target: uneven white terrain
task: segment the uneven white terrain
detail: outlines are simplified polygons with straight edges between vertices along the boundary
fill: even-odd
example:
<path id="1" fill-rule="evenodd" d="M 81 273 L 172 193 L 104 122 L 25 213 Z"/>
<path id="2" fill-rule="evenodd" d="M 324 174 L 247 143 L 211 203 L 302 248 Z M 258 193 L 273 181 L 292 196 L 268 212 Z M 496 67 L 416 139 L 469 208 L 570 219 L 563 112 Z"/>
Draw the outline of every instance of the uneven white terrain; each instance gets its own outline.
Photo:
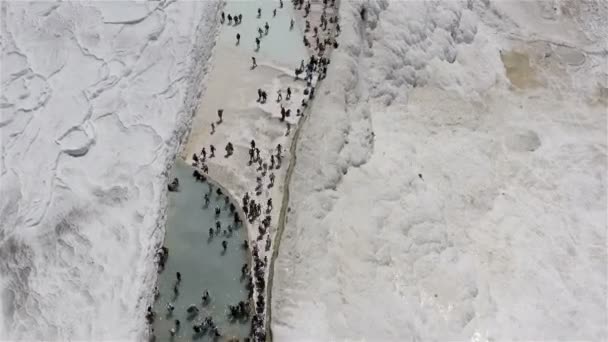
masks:
<path id="1" fill-rule="evenodd" d="M 215 39 L 218 1 L 86 2 L 13 2 L 1 3 L 1 62 L 0 133 L 1 137 L 0 188 L 0 339 L 49 340 L 94 340 L 141 339 L 145 330 L 144 316 L 155 278 L 153 255 L 161 240 L 166 204 L 166 170 L 171 165 L 180 141 L 186 132 L 202 91 L 202 81 Z"/>
<path id="2" fill-rule="evenodd" d="M 443 340 L 607 340 L 606 253 L 606 111 L 608 93 L 607 2 L 597 1 L 368 1 L 341 1 L 341 47 L 333 53 L 331 67 L 303 129 L 290 190 L 290 212 L 276 263 L 272 301 L 274 339 L 280 341 L 359 340 L 378 341 Z M 366 22 L 361 21 L 358 13 L 363 3 L 367 9 Z"/>

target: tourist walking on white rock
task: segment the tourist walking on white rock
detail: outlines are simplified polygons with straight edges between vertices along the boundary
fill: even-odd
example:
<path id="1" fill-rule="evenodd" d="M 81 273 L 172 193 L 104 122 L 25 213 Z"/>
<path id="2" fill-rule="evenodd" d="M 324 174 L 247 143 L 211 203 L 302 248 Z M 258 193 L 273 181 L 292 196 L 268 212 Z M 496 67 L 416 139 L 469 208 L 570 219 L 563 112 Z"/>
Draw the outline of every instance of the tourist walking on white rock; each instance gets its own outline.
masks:
<path id="1" fill-rule="evenodd" d="M 256 58 L 255 57 L 251 57 L 252 59 L 252 69 L 256 68 L 257 66 Z M 261 89 L 258 89 L 258 93 L 261 98 Z"/>
<path id="2" fill-rule="evenodd" d="M 254 154 L 255 152 L 253 148 L 252 148 L 250 149 L 249 150 L 249 165 L 251 165 L 253 163 L 254 159 Z"/>
<path id="3" fill-rule="evenodd" d="M 240 35 L 238 32 L 236 35 L 236 45 L 238 46 L 240 43 Z"/>
<path id="4" fill-rule="evenodd" d="M 231 142 L 228 142 L 225 149 L 226 151 L 226 157 L 230 157 L 233 154 L 234 148 Z"/>

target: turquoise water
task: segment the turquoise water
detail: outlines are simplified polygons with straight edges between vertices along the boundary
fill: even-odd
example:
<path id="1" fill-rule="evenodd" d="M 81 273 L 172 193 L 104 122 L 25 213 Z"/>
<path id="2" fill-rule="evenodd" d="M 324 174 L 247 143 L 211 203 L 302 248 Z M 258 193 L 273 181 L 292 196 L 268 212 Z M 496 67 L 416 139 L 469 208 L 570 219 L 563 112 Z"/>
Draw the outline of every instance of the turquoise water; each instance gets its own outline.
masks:
<path id="1" fill-rule="evenodd" d="M 203 195 L 209 192 L 210 187 L 208 183 L 196 182 L 192 174 L 194 169 L 179 159 L 174 168 L 172 177 L 176 177 L 180 180 L 179 192 L 169 192 L 169 204 L 166 228 L 165 245 L 169 250 L 169 256 L 164 271 L 159 275 L 158 284 L 160 295 L 155 304 L 156 319 L 153 325 L 157 341 L 190 341 L 196 337 L 192 328 L 194 322 L 199 323 L 207 316 L 212 316 L 223 337 L 228 338 L 233 336 L 243 338 L 249 334 L 250 320 L 231 322 L 227 314 L 227 304 L 235 305 L 242 300 L 247 301 L 247 292 L 245 288 L 245 280 L 241 281 L 241 267 L 247 260 L 247 251 L 241 248 L 241 243 L 247 238 L 245 228 L 241 226 L 233 230 L 232 236 L 226 237 L 222 234 L 209 239 L 209 228 L 215 228 L 215 206 L 221 207 L 221 213 L 218 219 L 221 223 L 222 231 L 226 229 L 229 224 L 234 226 L 233 217 L 224 201 L 225 195 L 217 196 L 215 186 L 211 186 L 210 205 L 204 209 Z M 201 310 L 193 320 L 189 320 L 186 308 L 194 303 Z M 176 282 L 176 272 L 180 272 L 182 277 L 178 295 L 175 299 L 173 289 Z M 169 330 L 174 327 L 174 319 L 180 319 L 180 328 L 175 336 L 171 337 Z M 203 307 L 201 297 L 205 289 L 209 290 L 211 301 Z M 171 301 L 175 308 L 172 316 L 167 315 L 166 305 Z M 224 253 L 221 243 L 225 239 L 229 245 Z M 209 334 L 200 337 L 201 341 L 212 340 Z M 237 208 L 239 203 L 233 203 Z"/>
<path id="2" fill-rule="evenodd" d="M 299 30 L 298 25 L 294 25 L 293 30 L 289 30 L 290 20 L 295 19 L 293 6 L 290 0 L 284 0 L 284 5 L 282 9 L 279 8 L 279 1 L 269 0 L 252 0 L 248 1 L 238 0 L 228 0 L 224 9 L 225 14 L 243 14 L 242 24 L 235 26 L 229 26 L 226 18 L 220 38 L 224 42 L 236 42 L 236 33 L 240 33 L 241 37 L 239 48 L 244 52 L 256 57 L 258 61 L 267 60 L 292 68 L 299 66 L 302 59 L 307 59 L 308 53 L 302 41 L 302 34 Z M 269 34 L 261 39 L 260 50 L 255 52 L 255 39 L 258 35 L 258 27 L 263 29 L 266 22 L 270 25 Z M 257 8 L 262 8 L 261 18 L 257 18 Z M 277 15 L 273 18 L 273 11 L 276 7 Z"/>

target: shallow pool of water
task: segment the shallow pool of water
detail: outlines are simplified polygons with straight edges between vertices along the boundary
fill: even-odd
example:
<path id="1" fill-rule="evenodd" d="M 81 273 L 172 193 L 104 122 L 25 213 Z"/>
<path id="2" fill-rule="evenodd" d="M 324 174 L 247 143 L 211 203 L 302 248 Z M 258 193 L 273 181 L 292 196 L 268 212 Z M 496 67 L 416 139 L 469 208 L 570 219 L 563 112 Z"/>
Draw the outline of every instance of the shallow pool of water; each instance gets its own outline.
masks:
<path id="1" fill-rule="evenodd" d="M 194 323 L 198 323 L 207 316 L 211 316 L 225 339 L 233 336 L 241 338 L 248 336 L 250 321 L 231 321 L 227 314 L 227 306 L 247 299 L 245 281 L 241 279 L 241 267 L 247 260 L 247 251 L 241 248 L 241 243 L 247 238 L 245 228 L 240 226 L 233 230 L 232 236 L 216 235 L 209 239 L 209 228 L 215 228 L 215 207 L 219 206 L 222 210 L 219 219 L 223 231 L 230 225 L 234 226 L 233 217 L 225 203 L 225 196 L 216 194 L 217 187 L 201 182 L 196 182 L 192 175 L 193 169 L 179 159 L 171 173 L 180 180 L 179 192 L 169 192 L 169 204 L 166 228 L 165 245 L 169 250 L 169 256 L 163 272 L 159 275 L 158 284 L 160 295 L 155 304 L 156 319 L 153 325 L 156 341 L 191 341 L 194 337 L 203 340 L 212 340 L 210 335 L 196 336 L 192 327 Z M 192 304 L 197 305 L 201 312 L 192 319 L 188 318 L 187 307 Z M 201 297 L 206 288 L 209 292 L 212 300 L 203 307 Z M 172 337 L 169 332 L 177 318 L 181 322 L 179 331 Z M 182 279 L 178 287 L 179 293 L 175 297 L 176 272 L 180 272 Z M 210 205 L 204 208 L 204 194 L 210 192 Z M 170 301 L 175 308 L 171 316 L 166 307 Z M 227 250 L 223 253 L 222 240 L 227 240 Z"/>
<path id="2" fill-rule="evenodd" d="M 295 19 L 293 6 L 290 0 L 283 0 L 284 7 L 279 9 L 279 1 L 257 0 L 246 1 L 240 0 L 228 0 L 224 9 L 225 14 L 243 14 L 242 23 L 236 26 L 229 26 L 226 18 L 220 38 L 223 42 L 236 42 L 236 32 L 241 35 L 239 48 L 255 57 L 260 61 L 265 60 L 270 60 L 278 64 L 292 68 L 299 66 L 302 59 L 307 59 L 308 53 L 302 39 L 302 34 L 296 24 L 292 30 L 289 29 L 291 18 Z M 255 53 L 255 39 L 258 35 L 258 27 L 263 29 L 266 22 L 270 25 L 269 34 L 262 37 L 259 51 Z M 257 8 L 262 8 L 261 18 L 257 18 Z M 273 9 L 277 9 L 277 15 L 273 18 Z"/>

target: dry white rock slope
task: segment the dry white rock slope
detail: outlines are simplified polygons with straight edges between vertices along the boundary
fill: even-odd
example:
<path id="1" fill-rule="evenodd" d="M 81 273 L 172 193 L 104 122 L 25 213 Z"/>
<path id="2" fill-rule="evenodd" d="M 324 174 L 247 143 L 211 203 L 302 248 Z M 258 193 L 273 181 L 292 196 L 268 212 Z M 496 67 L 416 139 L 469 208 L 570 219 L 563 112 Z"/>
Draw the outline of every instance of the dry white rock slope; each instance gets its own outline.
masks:
<path id="1" fill-rule="evenodd" d="M 606 189 L 607 3 L 598 1 L 341 1 L 342 34 L 326 80 L 303 129 L 291 190 L 290 211 L 276 265 L 273 292 L 273 336 L 278 341 L 361 340 L 386 341 L 468 339 L 529 340 L 606 340 Z M 359 21 L 360 5 L 367 6 L 367 22 Z"/>
<path id="2" fill-rule="evenodd" d="M 145 329 L 144 316 L 155 277 L 152 257 L 161 240 L 166 202 L 166 170 L 172 162 L 180 140 L 187 130 L 202 90 L 202 82 L 215 39 L 218 1 L 85 2 L 13 2 L 1 3 L 1 67 L 0 128 L 1 142 L 0 183 L 0 339 L 51 340 L 94 340 L 141 339 Z"/>

